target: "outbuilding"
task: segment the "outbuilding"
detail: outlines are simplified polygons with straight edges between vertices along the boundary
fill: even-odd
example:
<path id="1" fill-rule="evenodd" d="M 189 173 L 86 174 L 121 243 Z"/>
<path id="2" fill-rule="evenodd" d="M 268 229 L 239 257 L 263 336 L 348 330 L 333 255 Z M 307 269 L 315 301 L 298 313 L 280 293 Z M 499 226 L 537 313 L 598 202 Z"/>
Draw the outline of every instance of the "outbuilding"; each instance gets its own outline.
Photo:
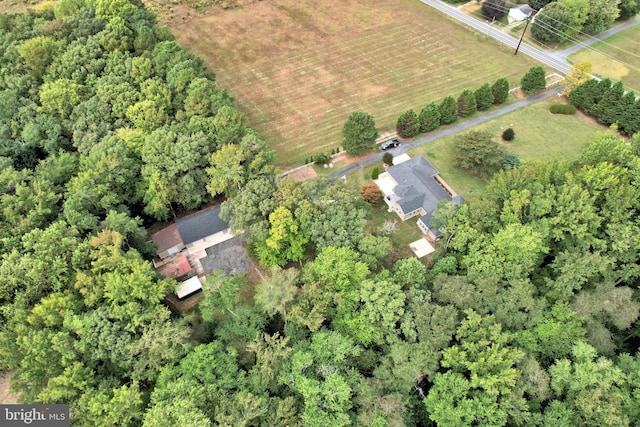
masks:
<path id="1" fill-rule="evenodd" d="M 176 287 L 175 293 L 179 300 L 183 300 L 193 295 L 202 291 L 202 285 L 199 278 L 196 275 L 184 281 L 179 283 Z"/>
<path id="2" fill-rule="evenodd" d="M 523 21 L 530 17 L 533 13 L 533 9 L 527 4 L 519 4 L 509 9 L 508 20 L 509 24 L 516 22 Z"/>

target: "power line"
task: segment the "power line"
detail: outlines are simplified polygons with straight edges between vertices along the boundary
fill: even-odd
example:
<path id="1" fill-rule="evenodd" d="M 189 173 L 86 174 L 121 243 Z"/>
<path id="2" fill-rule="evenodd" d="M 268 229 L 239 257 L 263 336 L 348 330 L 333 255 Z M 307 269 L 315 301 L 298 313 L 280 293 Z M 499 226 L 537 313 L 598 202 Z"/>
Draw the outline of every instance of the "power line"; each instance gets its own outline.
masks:
<path id="1" fill-rule="evenodd" d="M 603 40 L 585 33 L 579 30 L 578 35 L 583 35 L 598 42 L 600 42 L 604 44 L 633 56 L 640 58 L 640 55 L 639 55 L 627 50 L 611 44 Z M 549 16 L 545 16 L 546 19 L 553 21 L 568 28 L 572 28 L 568 24 L 561 21 L 555 18 Z M 589 45 L 585 42 L 576 38 L 572 38 L 575 44 L 584 48 L 587 48 Z M 510 9 L 505 6 L 497 5 L 492 5 L 497 9 L 508 15 Z M 556 28 L 556 30 L 561 31 L 560 29 Z M 543 42 L 542 45 L 547 46 Z M 530 18 L 534 18 L 534 16 Z"/>

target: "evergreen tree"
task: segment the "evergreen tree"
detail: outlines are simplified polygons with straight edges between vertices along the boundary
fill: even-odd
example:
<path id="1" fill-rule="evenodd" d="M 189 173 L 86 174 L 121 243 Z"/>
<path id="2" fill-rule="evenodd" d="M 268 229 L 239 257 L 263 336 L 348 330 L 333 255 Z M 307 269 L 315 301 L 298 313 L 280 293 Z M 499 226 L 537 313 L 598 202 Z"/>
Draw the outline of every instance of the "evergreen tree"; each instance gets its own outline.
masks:
<path id="1" fill-rule="evenodd" d="M 624 95 L 624 87 L 621 81 L 613 85 L 611 88 L 607 90 L 595 109 L 598 121 L 608 125 L 615 123 L 617 123 L 620 118 L 619 106 L 622 102 Z"/>
<path id="2" fill-rule="evenodd" d="M 475 99 L 476 101 L 478 111 L 483 111 L 489 108 L 494 102 L 494 96 L 491 87 L 488 83 L 486 83 L 483 85 L 474 92 Z"/>
<path id="3" fill-rule="evenodd" d="M 458 116 L 463 117 L 467 117 L 473 114 L 477 111 L 477 105 L 475 97 L 473 92 L 469 89 L 465 89 L 460 95 L 457 101 Z"/>
<path id="4" fill-rule="evenodd" d="M 492 92 L 494 99 L 494 104 L 501 104 L 505 102 L 509 94 L 510 87 L 509 83 L 507 79 L 503 77 L 498 79 L 492 86 Z"/>
<path id="5" fill-rule="evenodd" d="M 403 138 L 410 138 L 418 134 L 420 130 L 420 125 L 418 121 L 418 117 L 413 109 L 411 109 L 401 114 L 397 121 L 396 128 L 399 135 Z"/>
<path id="6" fill-rule="evenodd" d="M 344 126 L 342 131 L 344 139 L 342 145 L 347 152 L 351 154 L 359 154 L 364 152 L 368 149 L 373 148 L 375 141 L 379 135 L 378 130 L 376 129 L 373 117 L 369 114 L 362 112 L 354 112 L 349 117 Z"/>
<path id="7" fill-rule="evenodd" d="M 420 126 L 420 132 L 427 132 L 436 129 L 440 124 L 440 112 L 438 106 L 433 102 L 424 107 L 421 111 L 418 117 L 418 121 Z"/>
<path id="8" fill-rule="evenodd" d="M 457 104 L 455 99 L 451 96 L 447 96 L 442 101 L 439 106 L 440 116 L 440 120 L 442 124 L 449 124 L 454 122 L 457 118 Z"/>
<path id="9" fill-rule="evenodd" d="M 521 88 L 524 93 L 529 94 L 536 90 L 543 89 L 546 87 L 545 71 L 542 67 L 538 66 L 534 66 L 521 78 Z"/>

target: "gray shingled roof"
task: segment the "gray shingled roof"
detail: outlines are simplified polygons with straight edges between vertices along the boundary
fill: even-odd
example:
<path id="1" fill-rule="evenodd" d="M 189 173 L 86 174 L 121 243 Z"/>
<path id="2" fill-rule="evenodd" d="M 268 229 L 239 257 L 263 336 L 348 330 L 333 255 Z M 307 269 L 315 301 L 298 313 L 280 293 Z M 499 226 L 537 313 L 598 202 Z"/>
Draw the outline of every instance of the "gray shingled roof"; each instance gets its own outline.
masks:
<path id="1" fill-rule="evenodd" d="M 529 4 L 518 4 L 511 8 L 513 9 L 517 9 L 521 11 L 524 14 L 528 16 L 533 12 L 533 10 L 530 6 Z"/>
<path id="2" fill-rule="evenodd" d="M 464 199 L 460 194 L 452 198 L 448 191 L 434 178 L 439 173 L 424 157 L 420 156 L 390 167 L 386 170 L 398 184 L 393 191 L 399 199 L 396 203 L 399 205 L 404 213 L 409 213 L 422 207 L 426 213 L 419 219 L 437 236 L 441 235 L 439 231 L 433 227 L 431 223 L 433 211 L 437 208 L 438 203 L 443 200 L 453 201 L 457 204 L 464 204 Z"/>
<path id="3" fill-rule="evenodd" d="M 434 177 L 438 172 L 424 157 L 418 156 L 397 165 L 389 167 L 387 171 L 394 179 L 398 184 L 394 189 L 394 193 L 400 198 L 397 202 L 404 212 L 408 213 L 421 207 L 428 213 L 434 210 L 441 200 L 451 200 L 451 196 L 439 183 Z"/>
<path id="4" fill-rule="evenodd" d="M 209 208 L 180 219 L 176 221 L 176 226 L 185 245 L 196 241 L 208 236 L 215 234 L 228 228 L 228 224 L 219 218 L 220 205 L 213 208 Z"/>

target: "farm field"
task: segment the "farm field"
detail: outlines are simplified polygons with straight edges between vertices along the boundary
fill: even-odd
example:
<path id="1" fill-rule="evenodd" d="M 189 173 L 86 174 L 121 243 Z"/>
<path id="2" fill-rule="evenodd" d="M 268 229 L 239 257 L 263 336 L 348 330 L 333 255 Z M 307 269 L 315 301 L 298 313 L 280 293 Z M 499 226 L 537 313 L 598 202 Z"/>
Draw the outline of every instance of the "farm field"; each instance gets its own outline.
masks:
<path id="1" fill-rule="evenodd" d="M 612 36 L 601 42 L 598 42 L 591 46 L 598 52 L 588 48 L 583 49 L 570 56 L 569 60 L 574 63 L 585 62 L 590 62 L 593 66 L 594 73 L 601 76 L 610 78 L 615 81 L 622 80 L 628 89 L 640 92 L 640 25 L 637 25 Z"/>
<path id="2" fill-rule="evenodd" d="M 578 158 L 596 132 L 607 129 L 592 119 L 580 113 L 574 115 L 554 115 L 549 112 L 549 108 L 557 99 L 546 99 L 539 102 L 473 128 L 473 130 L 485 130 L 496 136 L 495 140 L 500 140 L 504 128 L 513 127 L 516 136 L 512 142 L 504 143 L 507 150 L 516 154 L 523 160 L 538 160 L 547 161 L 564 159 L 571 160 Z M 452 135 L 414 149 L 409 152 L 412 157 L 422 154 L 437 168 L 440 174 L 454 190 L 469 200 L 473 200 L 486 186 L 486 182 L 469 174 L 465 171 L 455 166 L 451 147 L 457 135 Z"/>
<path id="3" fill-rule="evenodd" d="M 30 8 L 34 8 L 41 1 L 35 0 L 0 0 L 0 13 L 21 13 L 26 11 Z"/>
<path id="4" fill-rule="evenodd" d="M 392 130 L 400 113 L 409 108 L 420 109 L 424 104 L 450 94 L 456 96 L 465 88 L 476 88 L 505 75 L 515 87 L 524 73 L 535 62 L 524 56 L 514 56 L 512 51 L 448 19 L 415 0 L 321 0 L 313 2 L 294 0 L 273 0 L 250 3 L 239 8 L 226 10 L 212 7 L 201 13 L 182 5 L 172 5 L 169 0 L 146 0 L 151 8 L 157 11 L 161 23 L 168 26 L 183 46 L 202 58 L 217 75 L 218 83 L 230 92 L 251 123 L 278 153 L 277 162 L 282 169 L 301 164 L 307 156 L 332 150 L 340 145 L 342 126 L 351 112 L 359 110 L 372 113 L 381 132 Z"/>

